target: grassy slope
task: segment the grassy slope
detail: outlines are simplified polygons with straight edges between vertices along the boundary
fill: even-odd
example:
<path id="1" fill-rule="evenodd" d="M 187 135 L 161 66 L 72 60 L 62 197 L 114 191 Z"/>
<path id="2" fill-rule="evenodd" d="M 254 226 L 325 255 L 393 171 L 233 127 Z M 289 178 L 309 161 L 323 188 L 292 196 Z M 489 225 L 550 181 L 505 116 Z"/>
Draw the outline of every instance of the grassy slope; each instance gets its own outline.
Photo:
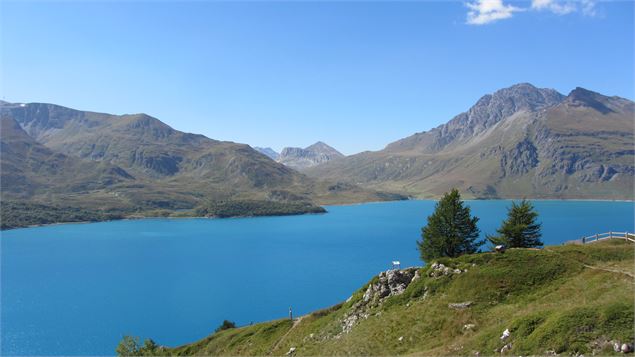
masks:
<path id="1" fill-rule="evenodd" d="M 370 318 L 361 321 L 350 333 L 336 337 L 342 330 L 340 321 L 355 302 L 360 301 L 366 286 L 355 293 L 349 302 L 305 316 L 298 321 L 279 320 L 219 332 L 195 343 L 163 351 L 170 354 L 187 355 L 282 355 L 295 346 L 297 355 L 387 355 L 406 354 L 429 355 L 473 355 L 476 351 L 489 356 L 505 344 L 498 339 L 504 329 L 509 328 L 511 332 L 512 354 L 545 354 L 549 349 L 559 353 L 592 352 L 593 341 L 617 339 L 623 341 L 633 341 L 634 289 L 633 278 L 627 274 L 589 268 L 584 265 L 634 274 L 634 246 L 617 240 L 582 246 L 575 245 L 548 247 L 542 250 L 514 249 L 502 255 L 485 253 L 444 260 L 446 265 L 469 269 L 467 273 L 439 278 L 427 277 L 428 266 L 421 269 L 422 278 L 410 285 L 404 294 L 390 298 L 381 305 L 370 310 Z M 448 303 L 471 301 L 475 304 L 466 310 L 448 309 Z M 612 349 L 605 345 L 602 354 L 613 354 Z M 475 324 L 474 330 L 464 330 L 465 324 Z"/>

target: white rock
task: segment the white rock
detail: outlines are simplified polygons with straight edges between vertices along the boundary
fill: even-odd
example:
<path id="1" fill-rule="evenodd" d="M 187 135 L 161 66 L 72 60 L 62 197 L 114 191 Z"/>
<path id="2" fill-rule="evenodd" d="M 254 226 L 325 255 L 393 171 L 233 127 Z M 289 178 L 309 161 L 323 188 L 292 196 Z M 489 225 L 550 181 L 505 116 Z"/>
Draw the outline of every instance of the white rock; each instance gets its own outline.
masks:
<path id="1" fill-rule="evenodd" d="M 500 338 L 501 340 L 505 340 L 506 339 L 510 336 L 510 332 L 509 329 L 505 329 L 503 332 L 502 336 Z"/>
<path id="2" fill-rule="evenodd" d="M 511 343 L 505 345 L 501 348 L 500 353 L 503 353 L 511 349 L 512 345 Z"/>

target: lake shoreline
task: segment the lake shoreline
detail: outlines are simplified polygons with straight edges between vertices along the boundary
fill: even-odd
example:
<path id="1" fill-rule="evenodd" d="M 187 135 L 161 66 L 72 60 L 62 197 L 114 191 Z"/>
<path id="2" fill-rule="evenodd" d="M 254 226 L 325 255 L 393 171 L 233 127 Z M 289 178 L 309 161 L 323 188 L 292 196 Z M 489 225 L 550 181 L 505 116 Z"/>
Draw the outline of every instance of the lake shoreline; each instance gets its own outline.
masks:
<path id="1" fill-rule="evenodd" d="M 555 201 L 578 202 L 628 202 L 635 203 L 635 199 L 633 200 L 621 199 L 586 199 L 568 198 L 564 199 L 544 198 L 525 198 L 529 201 Z M 346 203 L 338 204 L 331 204 L 321 205 L 324 207 L 332 207 L 353 206 L 371 204 L 378 204 L 390 202 L 397 202 L 395 201 L 369 201 L 367 202 Z M 476 201 L 515 201 L 522 200 L 522 198 L 489 198 L 485 199 L 479 198 L 471 198 L 462 200 L 467 202 Z M 437 201 L 441 198 L 409 198 L 407 199 L 398 201 Z"/>
<path id="2" fill-rule="evenodd" d="M 90 221 L 79 221 L 57 222 L 31 225 L 20 227 L 13 227 L 0 229 L 0 233 L 6 231 L 20 229 L 34 228 L 61 225 L 99 223 L 108 222 L 159 219 L 218 219 L 246 218 L 269 217 L 299 216 L 306 215 L 321 215 L 330 213 L 326 208 L 331 207 L 344 207 L 380 204 L 407 201 L 438 201 L 438 199 L 424 199 L 410 198 L 406 200 L 384 201 L 375 201 L 337 204 L 326 204 L 317 206 L 324 208 L 326 212 L 305 212 L 282 214 L 258 215 L 249 215 L 249 214 L 224 217 L 222 216 L 129 216 L 119 219 L 113 219 Z M 526 200 L 533 201 L 556 202 L 604 202 L 635 203 L 635 200 L 619 200 L 597 199 L 560 199 L 538 198 L 530 198 Z M 499 201 L 515 201 L 519 199 L 505 198 L 499 199 L 465 199 L 466 202 Z"/>
<path id="3" fill-rule="evenodd" d="M 58 222 L 51 223 L 30 225 L 22 227 L 5 228 L 0 230 L 0 232 L 22 229 L 45 227 L 61 225 L 86 224 L 126 221 L 150 220 L 155 219 L 168 219 L 175 220 L 196 219 L 222 220 L 231 219 L 247 218 L 270 217 L 300 216 L 305 215 L 322 215 L 328 213 L 328 211 L 324 212 L 311 212 L 290 214 L 276 215 L 240 215 L 227 217 L 215 216 L 156 216 L 134 217 L 127 217 L 119 219 L 114 219 L 94 221 L 80 221 Z"/>

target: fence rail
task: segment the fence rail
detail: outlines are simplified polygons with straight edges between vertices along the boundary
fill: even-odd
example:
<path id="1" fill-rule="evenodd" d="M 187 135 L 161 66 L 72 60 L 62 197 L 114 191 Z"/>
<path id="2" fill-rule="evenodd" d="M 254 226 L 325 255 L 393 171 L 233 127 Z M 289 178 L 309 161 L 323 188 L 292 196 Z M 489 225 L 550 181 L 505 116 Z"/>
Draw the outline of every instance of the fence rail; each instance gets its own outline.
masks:
<path id="1" fill-rule="evenodd" d="M 611 239 L 622 239 L 631 242 L 635 242 L 635 234 L 628 232 L 614 232 L 610 231 L 610 232 L 601 233 L 585 237 L 583 237 L 579 240 L 582 244 L 591 243 L 604 240 Z"/>

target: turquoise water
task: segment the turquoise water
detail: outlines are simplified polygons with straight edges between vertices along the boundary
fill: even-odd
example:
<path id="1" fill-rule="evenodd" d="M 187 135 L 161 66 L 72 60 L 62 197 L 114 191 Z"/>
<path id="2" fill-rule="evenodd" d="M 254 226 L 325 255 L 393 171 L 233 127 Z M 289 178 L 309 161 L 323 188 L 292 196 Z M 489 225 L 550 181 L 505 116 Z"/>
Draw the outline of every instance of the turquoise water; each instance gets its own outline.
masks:
<path id="1" fill-rule="evenodd" d="M 110 355 L 123 334 L 151 337 L 158 343 L 171 346 L 193 341 L 208 335 L 226 318 L 240 325 L 287 316 L 289 305 L 299 315 L 343 301 L 375 274 L 390 267 L 391 260 L 400 260 L 403 266 L 420 265 L 415 242 L 434 205 L 433 201 L 406 201 L 389 203 L 328 207 L 329 214 L 318 215 L 211 220 L 207 219 L 157 219 L 62 225 L 5 231 L 1 238 L 1 354 L 6 355 Z M 535 201 L 535 205 L 540 214 L 545 244 L 559 244 L 565 241 L 600 232 L 634 230 L 634 202 Z M 493 232 L 505 215 L 509 201 L 469 201 L 483 234 Z"/>

